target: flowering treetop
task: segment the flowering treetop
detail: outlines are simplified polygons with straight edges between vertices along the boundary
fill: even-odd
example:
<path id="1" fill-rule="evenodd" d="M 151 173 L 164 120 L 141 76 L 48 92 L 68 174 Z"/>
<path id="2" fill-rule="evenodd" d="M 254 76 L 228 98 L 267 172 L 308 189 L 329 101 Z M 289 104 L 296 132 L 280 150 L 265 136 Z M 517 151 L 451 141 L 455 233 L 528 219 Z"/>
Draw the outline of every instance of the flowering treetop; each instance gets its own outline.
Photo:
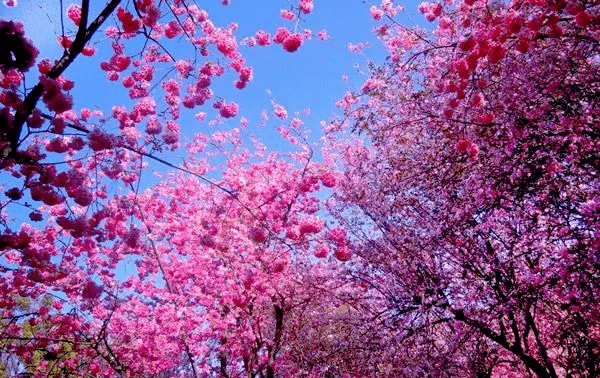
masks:
<path id="1" fill-rule="evenodd" d="M 424 2 L 418 7 L 428 21 L 436 23 L 432 33 L 403 26 L 395 21 L 396 10 L 388 2 L 372 8 L 372 16 L 381 22 L 376 31 L 389 50 L 389 63 L 374 67 L 360 94 L 349 94 L 337 104 L 346 112 L 346 121 L 329 125 L 332 156 L 339 156 L 345 173 L 337 188 L 335 206 L 340 221 L 349 226 L 356 253 L 365 265 L 360 274 L 388 296 L 388 321 L 394 325 L 391 345 L 407 350 L 405 359 L 392 352 L 386 357 L 398 366 L 410 366 L 416 375 L 455 376 L 489 376 L 588 377 L 596 375 L 599 367 L 598 250 L 599 242 L 598 184 L 599 50 L 600 29 L 598 3 L 579 1 L 513 1 L 505 3 L 469 0 L 458 2 Z M 344 132 L 350 129 L 366 137 L 350 139 Z"/>

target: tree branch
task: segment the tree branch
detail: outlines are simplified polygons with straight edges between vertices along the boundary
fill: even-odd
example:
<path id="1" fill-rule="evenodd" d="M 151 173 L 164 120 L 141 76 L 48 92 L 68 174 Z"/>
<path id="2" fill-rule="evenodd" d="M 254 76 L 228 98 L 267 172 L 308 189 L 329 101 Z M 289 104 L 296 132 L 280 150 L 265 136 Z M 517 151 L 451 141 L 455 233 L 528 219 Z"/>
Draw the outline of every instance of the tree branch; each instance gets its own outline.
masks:
<path id="1" fill-rule="evenodd" d="M 473 327 L 476 329 L 489 339 L 495 342 L 518 357 L 523 362 L 526 367 L 530 369 L 540 378 L 555 378 L 548 372 L 544 366 L 533 357 L 524 353 L 520 345 L 512 344 L 503 336 L 497 333 L 480 322 L 476 320 L 468 318 L 466 316 L 462 310 L 451 310 L 452 314 L 454 315 L 455 319 Z"/>

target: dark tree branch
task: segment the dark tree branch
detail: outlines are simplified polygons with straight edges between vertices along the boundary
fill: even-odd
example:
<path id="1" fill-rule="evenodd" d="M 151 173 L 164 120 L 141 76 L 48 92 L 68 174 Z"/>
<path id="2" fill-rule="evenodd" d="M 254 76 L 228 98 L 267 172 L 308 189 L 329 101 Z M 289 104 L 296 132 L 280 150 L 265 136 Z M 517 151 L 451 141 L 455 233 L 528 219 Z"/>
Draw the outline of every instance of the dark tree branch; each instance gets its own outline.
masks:
<path id="1" fill-rule="evenodd" d="M 526 367 L 530 369 L 540 378 L 555 378 L 555 376 L 551 375 L 542 364 L 533 357 L 524 353 L 520 345 L 512 344 L 502 335 L 499 334 L 478 321 L 473 319 L 467 318 L 462 310 L 451 310 L 456 320 L 460 321 L 476 329 L 489 339 L 495 342 L 518 357 L 523 362 Z"/>

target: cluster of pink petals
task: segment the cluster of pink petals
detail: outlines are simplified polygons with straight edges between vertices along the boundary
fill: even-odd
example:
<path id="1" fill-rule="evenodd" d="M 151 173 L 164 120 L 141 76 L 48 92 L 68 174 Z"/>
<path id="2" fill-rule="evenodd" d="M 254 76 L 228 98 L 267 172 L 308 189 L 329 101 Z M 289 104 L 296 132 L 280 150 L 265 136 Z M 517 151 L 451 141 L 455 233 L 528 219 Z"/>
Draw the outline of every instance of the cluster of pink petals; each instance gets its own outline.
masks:
<path id="1" fill-rule="evenodd" d="M 273 109 L 273 115 L 278 118 L 282 120 L 283 120 L 287 119 L 288 115 L 286 108 L 279 104 L 274 104 Z"/>
<path id="2" fill-rule="evenodd" d="M 270 34 L 265 32 L 261 30 L 259 30 L 258 32 L 257 30 L 255 37 L 256 43 L 260 46 L 266 46 L 270 44 Z"/>
<path id="3" fill-rule="evenodd" d="M 14 68 L 22 72 L 28 71 L 34 64 L 39 52 L 31 42 L 30 40 L 25 37 L 24 28 L 22 24 L 17 22 L 0 20 L 0 36 L 3 41 L 10 41 L 10 44 L 3 46 L 8 59 L 4 58 L 2 64 L 0 64 L 0 72 L 5 72 L 10 69 Z"/>
<path id="4" fill-rule="evenodd" d="M 122 7 L 117 8 L 117 17 L 121 23 L 123 29 L 125 33 L 133 33 L 137 31 L 141 28 L 142 24 L 141 19 L 134 17 L 132 13 L 126 10 Z"/>
<path id="5" fill-rule="evenodd" d="M 72 108 L 73 101 L 71 95 L 67 94 L 63 92 L 64 86 L 57 80 L 51 79 L 43 75 L 40 78 L 40 82 L 44 88 L 44 92 L 42 98 L 49 110 L 58 113 L 62 113 Z M 71 85 L 69 84 L 67 88 Z"/>
<path id="6" fill-rule="evenodd" d="M 300 46 L 302 45 L 304 37 L 301 33 L 291 33 L 288 29 L 284 27 L 279 27 L 272 41 L 278 44 L 281 44 L 284 49 L 289 52 L 293 52 L 297 51 Z"/>
<path id="7" fill-rule="evenodd" d="M 79 26 L 81 19 L 81 7 L 77 4 L 71 4 L 67 9 L 67 15 L 70 20 L 77 26 Z"/>
<path id="8" fill-rule="evenodd" d="M 117 145 L 117 141 L 114 135 L 109 134 L 98 128 L 93 129 L 88 135 L 88 144 L 91 149 L 95 151 L 109 150 L 113 148 Z"/>
<path id="9" fill-rule="evenodd" d="M 282 9 L 280 12 L 280 15 L 283 19 L 291 21 L 295 19 L 295 14 L 292 12 L 291 11 Z"/>
<path id="10" fill-rule="evenodd" d="M 299 8 L 304 14 L 308 14 L 312 12 L 314 8 L 314 5 L 313 0 L 300 0 L 299 7 Z"/>
<path id="11" fill-rule="evenodd" d="M 219 102 L 215 105 L 219 110 L 220 115 L 224 118 L 230 118 L 235 117 L 238 113 L 239 108 L 237 103 L 233 102 L 229 102 L 229 103 L 222 101 L 224 102 Z"/>

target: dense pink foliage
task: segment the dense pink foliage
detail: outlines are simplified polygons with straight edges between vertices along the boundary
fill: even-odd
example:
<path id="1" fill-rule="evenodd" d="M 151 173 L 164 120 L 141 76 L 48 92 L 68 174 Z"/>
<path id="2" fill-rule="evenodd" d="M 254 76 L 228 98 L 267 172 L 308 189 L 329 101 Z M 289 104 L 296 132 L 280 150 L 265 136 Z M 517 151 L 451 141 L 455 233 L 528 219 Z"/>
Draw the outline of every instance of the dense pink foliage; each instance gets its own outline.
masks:
<path id="1" fill-rule="evenodd" d="M 429 22 L 437 22 L 432 35 L 388 21 L 389 11 L 373 6 L 370 14 L 382 23 L 376 28 L 389 53 L 389 63 L 375 68 L 359 94 L 346 96 L 338 105 L 345 110 L 347 121 L 330 125 L 330 153 L 345 170 L 330 206 L 347 229 L 356 257 L 355 273 L 385 299 L 385 309 L 373 314 L 379 325 L 363 323 L 361 335 L 384 341 L 369 351 L 362 348 L 364 336 L 349 342 L 348 353 L 360 354 L 371 376 L 502 377 L 592 377 L 600 374 L 600 263 L 599 163 L 600 139 L 599 66 L 600 10 L 597 2 L 563 1 L 520 1 L 488 3 L 478 0 L 455 3 L 422 3 L 419 8 Z M 347 130 L 366 136 L 351 140 Z"/>
<path id="2" fill-rule="evenodd" d="M 240 47 L 269 46 L 299 55 L 313 32 L 297 28 L 315 10 L 313 0 L 298 0 L 272 17 L 282 23 L 274 30 L 259 30 L 239 41 L 237 24 L 218 26 L 201 5 L 181 0 L 108 0 L 99 14 L 92 14 L 89 0 L 65 7 L 64 34 L 57 40 L 64 52 L 60 59 L 42 58 L 20 23 L 0 20 L 0 167 L 10 183 L 0 191 L 0 376 L 28 372 L 34 377 L 232 377 L 343 377 L 592 378 L 600 374 L 600 64 L 600 6 L 597 1 L 571 0 L 456 1 L 424 2 L 417 8 L 434 31 L 406 27 L 396 20 L 403 8 L 391 0 L 365 5 L 365 16 L 390 55 L 384 65 L 371 64 L 369 77 L 335 104 L 344 118 L 324 125 L 323 149 L 317 153 L 302 129 L 303 119 L 274 101 L 272 112 L 289 153 L 270 152 L 257 140 L 251 149 L 238 128 L 196 134 L 191 141 L 182 141 L 182 112 L 194 111 L 199 121 L 210 116 L 212 124 L 238 118 L 245 128 L 244 105 L 223 97 L 214 84 L 233 74 L 233 88 L 244 89 L 255 77 Z M 85 81 L 67 77 L 72 61 L 94 55 L 101 50 L 100 69 L 110 86 L 123 91 L 131 102 L 103 109 L 74 107 L 72 89 Z M 173 169 L 148 188 L 140 189 L 142 175 L 150 162 Z M 184 164 L 171 163 L 165 151 L 185 153 Z M 359 53 L 367 44 L 347 45 Z"/>

